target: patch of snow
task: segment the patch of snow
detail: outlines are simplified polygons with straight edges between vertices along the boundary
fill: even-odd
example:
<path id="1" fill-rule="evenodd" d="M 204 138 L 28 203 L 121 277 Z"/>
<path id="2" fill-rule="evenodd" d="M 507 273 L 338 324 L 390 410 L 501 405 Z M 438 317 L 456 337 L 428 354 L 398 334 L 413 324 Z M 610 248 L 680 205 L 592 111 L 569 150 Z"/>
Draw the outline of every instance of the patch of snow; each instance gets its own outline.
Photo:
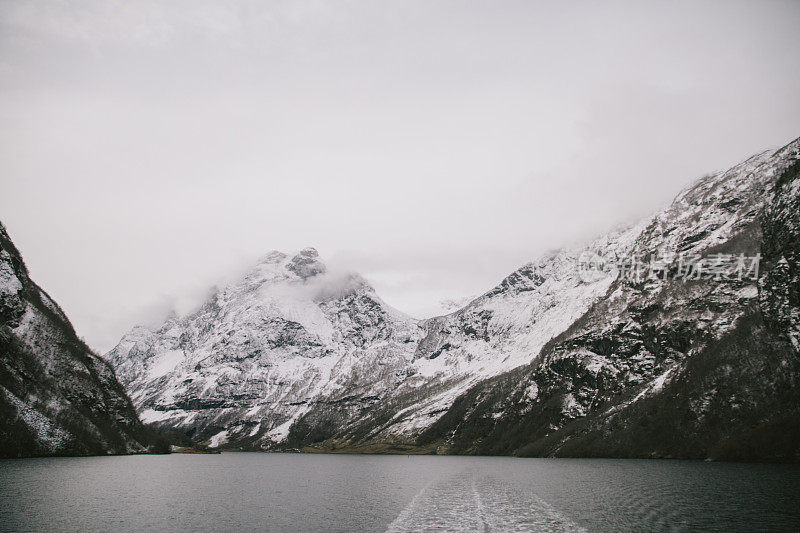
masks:
<path id="1" fill-rule="evenodd" d="M 294 421 L 294 419 L 292 418 L 274 428 L 267 433 L 268 438 L 275 442 L 281 442 L 285 440 L 288 436 L 290 428 Z"/>
<path id="2" fill-rule="evenodd" d="M 538 397 L 539 388 L 537 384 L 534 380 L 525 390 L 525 397 L 530 401 L 535 401 Z"/>
<path id="3" fill-rule="evenodd" d="M 11 264 L 11 255 L 4 249 L 0 251 L 0 294 L 5 295 L 16 295 L 22 288 L 22 284 L 15 274 Z"/>
<path id="4" fill-rule="evenodd" d="M 180 414 L 175 411 L 168 411 L 149 409 L 145 409 L 139 413 L 140 420 L 145 423 L 149 423 L 158 422 L 175 418 Z"/>
<path id="5" fill-rule="evenodd" d="M 572 393 L 567 393 L 564 397 L 562 404 L 562 413 L 567 416 L 573 418 L 584 416 L 586 413 L 586 408 L 580 404 Z"/>
<path id="6" fill-rule="evenodd" d="M 742 299 L 753 299 L 758 297 L 758 288 L 754 285 L 747 285 L 739 290 L 737 293 L 738 297 Z"/>
<path id="7" fill-rule="evenodd" d="M 227 430 L 224 430 L 211 437 L 209 443 L 209 447 L 216 448 L 228 442 L 229 435 Z"/>
<path id="8" fill-rule="evenodd" d="M 4 387 L 0 386 L 0 390 L 6 398 L 16 409 L 19 417 L 35 434 L 38 441 L 50 452 L 56 452 L 70 439 L 70 434 L 62 429 L 53 425 L 49 417 L 34 409 L 18 398 Z"/>
<path id="9" fill-rule="evenodd" d="M 148 379 L 156 379 L 166 375 L 174 370 L 185 358 L 183 350 L 170 350 L 160 354 L 151 361 L 148 371 Z"/>

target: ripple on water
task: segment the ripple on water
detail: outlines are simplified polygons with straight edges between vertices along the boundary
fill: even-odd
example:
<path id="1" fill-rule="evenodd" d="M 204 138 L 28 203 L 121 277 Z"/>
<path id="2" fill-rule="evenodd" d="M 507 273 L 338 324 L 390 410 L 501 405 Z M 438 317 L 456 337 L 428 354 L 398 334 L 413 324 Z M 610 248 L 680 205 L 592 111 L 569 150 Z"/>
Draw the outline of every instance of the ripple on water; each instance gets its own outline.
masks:
<path id="1" fill-rule="evenodd" d="M 389 526 L 387 533 L 439 531 L 486 531 L 521 532 L 533 531 L 548 532 L 576 532 L 585 531 L 532 492 L 514 484 L 473 470 L 455 474 L 433 483 L 420 491 Z"/>

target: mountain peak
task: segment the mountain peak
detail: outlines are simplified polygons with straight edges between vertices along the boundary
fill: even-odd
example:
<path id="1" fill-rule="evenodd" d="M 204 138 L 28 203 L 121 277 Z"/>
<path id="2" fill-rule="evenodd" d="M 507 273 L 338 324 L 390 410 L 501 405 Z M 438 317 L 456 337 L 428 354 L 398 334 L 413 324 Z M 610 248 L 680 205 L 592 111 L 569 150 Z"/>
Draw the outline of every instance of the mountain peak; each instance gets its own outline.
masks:
<path id="1" fill-rule="evenodd" d="M 314 276 L 325 273 L 327 269 L 324 264 L 319 258 L 319 254 L 315 248 L 307 247 L 300 251 L 290 260 L 286 266 L 287 269 L 293 272 L 303 279 L 307 279 Z"/>
<path id="2" fill-rule="evenodd" d="M 273 250 L 263 256 L 259 262 L 263 264 L 277 264 L 282 262 L 287 258 L 287 254 L 284 253 L 277 250 Z"/>
<path id="3" fill-rule="evenodd" d="M 318 252 L 315 248 L 311 247 L 306 247 L 298 252 L 297 256 L 307 257 L 311 258 L 315 258 L 319 257 L 319 253 Z"/>

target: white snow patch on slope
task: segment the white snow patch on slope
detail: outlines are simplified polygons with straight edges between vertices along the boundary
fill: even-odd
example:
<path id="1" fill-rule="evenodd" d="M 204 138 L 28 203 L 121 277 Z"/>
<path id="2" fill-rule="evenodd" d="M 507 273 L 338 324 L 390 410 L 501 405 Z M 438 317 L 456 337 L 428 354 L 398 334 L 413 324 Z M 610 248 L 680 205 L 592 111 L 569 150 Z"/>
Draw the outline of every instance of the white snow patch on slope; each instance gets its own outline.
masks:
<path id="1" fill-rule="evenodd" d="M 149 379 L 155 379 L 166 375 L 174 370 L 181 362 L 184 358 L 184 354 L 183 350 L 169 350 L 160 354 L 153 359 L 148 370 L 148 375 Z"/>
<path id="2" fill-rule="evenodd" d="M 63 446 L 68 440 L 70 436 L 66 431 L 54 426 L 48 418 L 35 409 L 27 405 L 4 387 L 0 387 L 0 391 L 17 410 L 19 418 L 30 428 L 34 431 L 39 441 L 47 447 L 49 451 L 54 452 Z"/>
<path id="3" fill-rule="evenodd" d="M 5 250 L 0 250 L 0 294 L 7 295 L 16 295 L 22 287 L 20 280 L 16 276 L 11 265 L 11 255 Z"/>
<path id="4" fill-rule="evenodd" d="M 214 435 L 210 440 L 209 447 L 215 448 L 227 443 L 229 434 L 228 436 L 228 430 L 224 430 Z"/>

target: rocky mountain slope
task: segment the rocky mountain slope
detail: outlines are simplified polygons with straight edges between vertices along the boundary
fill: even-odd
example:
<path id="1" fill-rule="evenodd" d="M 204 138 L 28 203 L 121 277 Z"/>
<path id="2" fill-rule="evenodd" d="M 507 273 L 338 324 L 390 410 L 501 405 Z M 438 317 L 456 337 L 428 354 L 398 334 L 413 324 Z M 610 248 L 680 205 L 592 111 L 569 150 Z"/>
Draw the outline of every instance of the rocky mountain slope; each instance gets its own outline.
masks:
<path id="1" fill-rule="evenodd" d="M 403 380 L 422 332 L 416 321 L 386 305 L 358 275 L 329 273 L 314 249 L 308 248 L 291 257 L 278 251 L 268 254 L 242 280 L 214 293 L 198 311 L 182 318 L 173 317 L 154 331 L 139 326 L 129 333 L 106 357 L 113 363 L 139 409 L 143 420 L 164 427 L 181 429 L 195 439 L 216 446 L 233 443 L 266 449 L 285 440 L 291 425 L 305 413 L 322 405 L 335 405 L 354 419 Z"/>
<path id="2" fill-rule="evenodd" d="M 115 377 L 108 363 L 94 354 L 77 336 L 68 319 L 56 303 L 30 279 L 22 257 L 10 239 L 4 227 L 0 223 L 0 457 L 55 455 L 73 455 L 146 452 L 152 437 L 138 419 L 133 406 Z"/>
<path id="3" fill-rule="evenodd" d="M 311 248 L 291 257 L 274 251 L 240 281 L 213 295 L 199 311 L 186 317 L 172 317 L 159 329 L 134 328 L 108 356 L 145 420 L 188 432 L 195 440 L 215 446 L 263 449 L 312 446 L 324 449 L 417 449 L 447 453 L 500 453 L 504 454 L 737 457 L 766 435 L 776 435 L 797 420 L 794 410 L 798 339 L 797 141 L 776 152 L 764 152 L 725 172 L 707 176 L 682 192 L 667 209 L 635 226 L 614 231 L 581 248 L 556 251 L 517 270 L 491 290 L 450 315 L 418 322 L 388 307 L 358 275 L 331 275 Z M 773 438 L 772 456 L 785 458 L 794 448 Z"/>
<path id="4" fill-rule="evenodd" d="M 208 445 L 263 449 L 298 446 L 331 439 L 404 443 L 434 422 L 458 396 L 482 380 L 527 363 L 549 339 L 575 321 L 606 291 L 609 281 L 581 282 L 577 270 L 564 267 L 577 259 L 578 250 L 558 252 L 513 274 L 496 290 L 478 298 L 469 307 L 448 316 L 420 322 L 390 308 L 358 274 L 330 274 L 314 249 L 306 249 L 294 256 L 272 251 L 241 280 L 212 295 L 198 311 L 185 317 L 172 317 L 155 330 L 137 326 L 106 356 L 129 391 L 143 420 L 165 429 L 178 429 Z M 614 243 L 624 247 L 635 233 L 629 229 L 598 240 L 597 249 Z"/>
<path id="5" fill-rule="evenodd" d="M 798 341 L 798 250 L 800 221 L 798 206 L 800 141 L 796 141 L 774 153 L 765 152 L 723 173 L 706 177 L 679 195 L 668 209 L 654 217 L 637 237 L 632 252 L 640 257 L 673 256 L 655 276 L 636 279 L 613 269 L 607 294 L 569 328 L 548 343 L 533 363 L 479 384 L 457 400 L 437 422 L 419 437 L 418 444 L 434 443 L 452 453 L 510 454 L 541 456 L 681 457 L 727 459 L 800 460 L 800 357 Z M 703 257 L 705 270 L 684 276 L 679 254 Z M 742 277 L 735 274 L 743 257 L 761 256 L 757 273 L 747 258 Z M 716 268 L 727 260 L 729 269 Z"/>

